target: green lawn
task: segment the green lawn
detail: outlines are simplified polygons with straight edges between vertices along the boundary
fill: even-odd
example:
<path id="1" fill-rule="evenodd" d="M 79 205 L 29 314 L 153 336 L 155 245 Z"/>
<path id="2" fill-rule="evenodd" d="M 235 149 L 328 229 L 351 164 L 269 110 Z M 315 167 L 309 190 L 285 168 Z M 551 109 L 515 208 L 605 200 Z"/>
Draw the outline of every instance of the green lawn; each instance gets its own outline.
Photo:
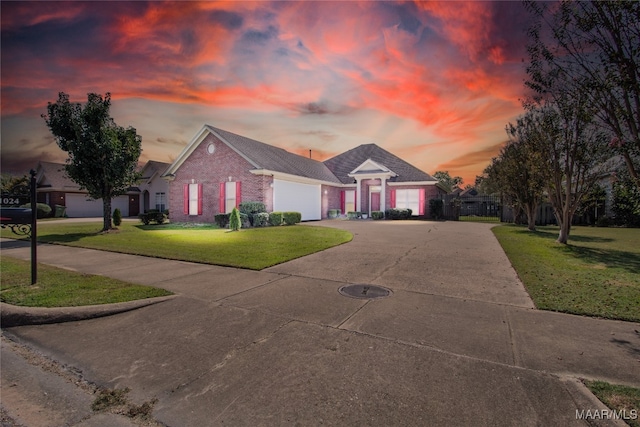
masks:
<path id="1" fill-rule="evenodd" d="M 38 223 L 38 241 L 111 251 L 180 260 L 252 269 L 258 270 L 326 249 L 352 240 L 352 234 L 347 231 L 324 227 L 302 225 L 245 229 L 234 232 L 210 226 L 194 227 L 185 227 L 173 224 L 146 226 L 130 222 L 122 223 L 118 230 L 103 234 L 99 234 L 100 223 L 68 223 L 62 221 L 56 222 Z M 8 230 L 2 230 L 2 237 L 13 237 Z"/>
<path id="2" fill-rule="evenodd" d="M 633 387 L 614 385 L 601 381 L 584 381 L 585 384 L 596 397 L 610 408 L 627 418 L 623 420 L 631 427 L 640 427 L 640 421 L 637 416 L 640 416 L 640 389 Z"/>
<path id="3" fill-rule="evenodd" d="M 640 322 L 640 229 L 580 227 L 572 227 L 568 245 L 557 244 L 558 227 L 539 227 L 537 232 L 531 232 L 521 226 L 505 225 L 492 229 L 533 300 L 537 308 L 568 313 Z"/>
<path id="4" fill-rule="evenodd" d="M 136 285 L 102 276 L 88 275 L 41 264 L 38 264 L 38 284 L 30 286 L 30 262 L 9 257 L 3 255 L 0 259 L 0 301 L 18 306 L 41 307 L 63 307 L 115 303 L 161 296 L 172 295 L 168 291 L 148 286 Z"/>

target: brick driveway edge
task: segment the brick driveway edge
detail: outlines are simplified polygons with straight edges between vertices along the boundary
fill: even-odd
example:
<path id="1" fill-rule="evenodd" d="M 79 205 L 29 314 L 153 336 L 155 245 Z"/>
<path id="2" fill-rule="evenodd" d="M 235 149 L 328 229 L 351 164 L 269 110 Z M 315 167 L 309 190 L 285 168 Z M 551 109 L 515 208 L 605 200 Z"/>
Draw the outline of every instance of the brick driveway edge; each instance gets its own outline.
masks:
<path id="1" fill-rule="evenodd" d="M 163 302 L 177 297 L 177 295 L 172 295 L 168 296 L 158 297 L 119 303 L 84 306 L 47 308 L 37 307 L 27 307 L 17 306 L 5 303 L 0 303 L 0 324 L 2 328 L 19 326 L 49 324 L 84 320 L 108 316 L 134 310 Z"/>

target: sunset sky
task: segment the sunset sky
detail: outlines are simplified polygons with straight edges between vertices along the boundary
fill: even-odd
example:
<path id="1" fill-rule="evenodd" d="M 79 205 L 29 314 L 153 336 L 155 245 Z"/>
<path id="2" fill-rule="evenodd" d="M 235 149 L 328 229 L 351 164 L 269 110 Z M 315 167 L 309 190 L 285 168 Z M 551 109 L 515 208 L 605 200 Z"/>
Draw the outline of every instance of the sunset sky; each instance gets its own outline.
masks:
<path id="1" fill-rule="evenodd" d="M 2 172 L 25 173 L 40 160 L 64 162 L 66 156 L 55 143 L 41 116 L 62 91 L 70 94 L 72 102 L 86 102 L 87 93 L 112 93 L 112 115 L 119 125 L 135 127 L 143 140 L 141 160 L 172 161 L 205 123 L 295 152 L 323 160 L 361 144 L 374 142 L 429 173 L 444 169 L 472 184 L 506 140 L 505 125 L 522 113 L 525 48 L 528 15 L 520 2 L 380 2 L 376 1 L 170 2 L 1 2 L 1 146 Z"/>

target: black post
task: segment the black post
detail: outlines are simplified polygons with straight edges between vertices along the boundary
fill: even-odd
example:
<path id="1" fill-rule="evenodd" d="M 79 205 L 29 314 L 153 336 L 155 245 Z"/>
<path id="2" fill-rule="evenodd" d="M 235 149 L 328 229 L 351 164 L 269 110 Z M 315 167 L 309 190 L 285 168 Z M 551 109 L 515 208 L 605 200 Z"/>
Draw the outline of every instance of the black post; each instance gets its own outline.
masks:
<path id="1" fill-rule="evenodd" d="M 36 171 L 32 169 L 30 172 L 31 177 L 30 184 L 30 192 L 32 216 L 31 219 L 31 285 L 35 285 L 37 282 L 37 211 L 36 188 Z"/>

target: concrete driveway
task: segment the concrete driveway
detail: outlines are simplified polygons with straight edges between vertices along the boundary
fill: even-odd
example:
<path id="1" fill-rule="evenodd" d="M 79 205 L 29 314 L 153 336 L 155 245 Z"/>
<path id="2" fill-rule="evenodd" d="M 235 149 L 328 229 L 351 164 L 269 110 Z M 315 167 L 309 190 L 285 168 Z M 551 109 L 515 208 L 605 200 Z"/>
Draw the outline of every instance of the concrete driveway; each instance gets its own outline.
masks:
<path id="1" fill-rule="evenodd" d="M 345 228 L 355 233 L 353 242 L 258 272 L 46 245 L 40 246 L 39 261 L 165 288 L 179 294 L 168 301 L 108 317 L 77 322 L 7 328 L 4 335 L 80 372 L 86 380 L 111 388 L 129 387 L 132 401 L 139 403 L 156 399 L 153 414 L 158 422 L 170 426 L 259 425 L 586 425 L 586 421 L 577 419 L 575 411 L 605 408 L 576 379 L 586 377 L 640 386 L 640 339 L 638 323 L 610 321 L 537 311 L 487 225 L 454 222 L 374 221 L 329 221 L 309 224 Z M 5 378 L 11 346 L 3 340 L 2 403 L 8 412 L 20 418 L 20 381 Z M 393 291 L 388 298 L 366 300 L 346 297 L 337 292 L 341 286 L 353 284 L 381 285 Z M 85 408 L 77 408 L 74 420 L 64 419 L 67 424 L 87 426 L 96 415 Z M 28 248 L 4 248 L 2 254 L 28 258 Z M 52 411 L 48 418 L 63 416 Z M 18 360 L 10 368 L 19 371 Z"/>

